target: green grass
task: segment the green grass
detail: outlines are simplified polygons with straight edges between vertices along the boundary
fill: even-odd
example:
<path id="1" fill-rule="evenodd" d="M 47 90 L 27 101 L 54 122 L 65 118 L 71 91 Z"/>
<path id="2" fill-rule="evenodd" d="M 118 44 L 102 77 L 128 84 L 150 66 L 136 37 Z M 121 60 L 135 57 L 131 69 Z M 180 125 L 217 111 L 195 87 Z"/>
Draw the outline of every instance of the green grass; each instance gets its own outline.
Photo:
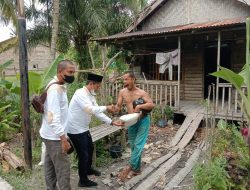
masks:
<path id="1" fill-rule="evenodd" d="M 31 171 L 27 170 L 24 172 L 12 170 L 8 172 L 4 172 L 0 166 L 0 176 L 4 179 L 11 185 L 12 185 L 15 190 L 34 190 L 37 188 L 33 188 L 30 184 L 32 173 Z"/>

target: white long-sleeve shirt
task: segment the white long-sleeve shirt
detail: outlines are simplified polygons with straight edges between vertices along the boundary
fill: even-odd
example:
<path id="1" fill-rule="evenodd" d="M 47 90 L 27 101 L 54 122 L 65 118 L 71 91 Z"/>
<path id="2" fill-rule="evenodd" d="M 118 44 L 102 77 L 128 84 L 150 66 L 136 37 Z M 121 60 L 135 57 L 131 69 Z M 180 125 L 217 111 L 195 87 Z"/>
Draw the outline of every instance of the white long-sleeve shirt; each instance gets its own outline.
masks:
<path id="1" fill-rule="evenodd" d="M 66 90 L 66 85 L 52 84 L 47 91 L 47 97 L 44 106 L 44 113 L 42 117 L 42 125 L 40 131 L 40 136 L 45 139 L 52 140 L 60 140 L 60 136 L 64 134 L 65 134 L 65 129 L 68 112 L 68 102 Z M 57 77 L 54 77 L 54 79 L 50 81 L 50 83 L 58 81 Z"/>
<path id="2" fill-rule="evenodd" d="M 67 125 L 66 129 L 67 133 L 73 134 L 77 134 L 85 132 L 89 130 L 89 126 L 91 119 L 92 115 L 94 115 L 102 121 L 106 123 L 107 124 L 111 124 L 112 120 L 107 116 L 103 113 L 107 109 L 106 106 L 98 106 L 94 95 L 90 93 L 88 89 L 85 87 L 82 88 L 77 90 L 73 96 L 70 102 L 69 107 Z"/>

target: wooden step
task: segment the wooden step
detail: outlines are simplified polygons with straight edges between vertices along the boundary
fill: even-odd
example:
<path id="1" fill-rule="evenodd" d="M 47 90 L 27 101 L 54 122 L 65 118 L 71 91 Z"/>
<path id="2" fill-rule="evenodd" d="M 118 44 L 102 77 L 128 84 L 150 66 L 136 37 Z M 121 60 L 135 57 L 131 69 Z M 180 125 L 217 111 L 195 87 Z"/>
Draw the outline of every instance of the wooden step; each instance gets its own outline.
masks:
<path id="1" fill-rule="evenodd" d="M 181 140 L 178 144 L 178 148 L 182 149 L 186 147 L 187 145 L 191 140 L 196 131 L 204 117 L 204 114 L 201 113 L 200 112 L 192 122 L 188 128 L 185 134 Z"/>

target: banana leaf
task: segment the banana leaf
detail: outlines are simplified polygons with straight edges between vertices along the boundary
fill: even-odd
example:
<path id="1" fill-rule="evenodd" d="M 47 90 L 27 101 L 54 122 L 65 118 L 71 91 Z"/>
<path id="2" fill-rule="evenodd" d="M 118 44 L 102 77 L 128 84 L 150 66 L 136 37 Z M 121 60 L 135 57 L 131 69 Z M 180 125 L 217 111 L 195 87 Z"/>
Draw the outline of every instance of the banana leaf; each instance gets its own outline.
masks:
<path id="1" fill-rule="evenodd" d="M 14 60 L 12 59 L 10 60 L 9 60 L 2 64 L 0 64 L 0 71 L 5 69 L 6 68 L 10 65 L 13 64 Z"/>
<path id="2" fill-rule="evenodd" d="M 45 70 L 41 80 L 42 80 L 41 83 L 40 89 L 44 88 L 49 82 L 49 81 L 53 79 L 53 78 L 57 73 L 57 67 L 58 63 L 64 59 L 64 56 L 63 55 L 59 55 L 46 70 Z"/>

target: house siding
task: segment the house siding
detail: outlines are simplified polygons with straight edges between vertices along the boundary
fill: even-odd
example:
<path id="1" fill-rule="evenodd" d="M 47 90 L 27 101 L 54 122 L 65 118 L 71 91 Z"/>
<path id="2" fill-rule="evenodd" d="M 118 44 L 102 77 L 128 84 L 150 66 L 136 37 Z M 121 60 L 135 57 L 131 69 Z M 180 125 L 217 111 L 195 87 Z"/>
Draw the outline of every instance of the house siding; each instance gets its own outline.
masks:
<path id="1" fill-rule="evenodd" d="M 50 55 L 50 48 L 45 46 L 39 45 L 37 47 L 33 48 L 29 51 L 28 52 L 28 70 L 42 71 L 43 70 L 48 67 L 51 62 Z M 0 54 L 0 64 L 1 64 L 11 59 L 14 59 L 14 63 L 11 65 L 6 69 L 5 70 L 5 75 L 7 76 L 16 74 L 16 72 L 19 72 L 19 52 L 17 48 L 12 48 Z M 33 67 L 35 66 L 36 68 Z"/>
<path id="2" fill-rule="evenodd" d="M 243 43 L 234 44 L 232 45 L 231 60 L 231 69 L 237 73 L 241 71 L 242 68 L 246 62 L 246 56 L 245 51 L 246 53 L 246 44 L 242 42 Z"/>
<path id="3" fill-rule="evenodd" d="M 250 7 L 239 2 L 235 0 L 168 0 L 164 6 L 160 8 L 157 12 L 147 19 L 142 23 L 142 30 L 146 30 L 159 28 L 173 26 L 188 24 L 193 23 L 200 23 L 205 22 L 222 20 L 223 19 L 227 19 L 250 16 Z"/>
<path id="4" fill-rule="evenodd" d="M 193 51 L 184 51 L 182 57 L 182 62 L 184 74 L 183 75 L 183 82 L 181 86 L 183 93 L 183 97 L 182 95 L 181 99 L 186 100 L 202 100 L 203 98 L 203 51 L 201 50 L 194 50 L 193 48 Z"/>

